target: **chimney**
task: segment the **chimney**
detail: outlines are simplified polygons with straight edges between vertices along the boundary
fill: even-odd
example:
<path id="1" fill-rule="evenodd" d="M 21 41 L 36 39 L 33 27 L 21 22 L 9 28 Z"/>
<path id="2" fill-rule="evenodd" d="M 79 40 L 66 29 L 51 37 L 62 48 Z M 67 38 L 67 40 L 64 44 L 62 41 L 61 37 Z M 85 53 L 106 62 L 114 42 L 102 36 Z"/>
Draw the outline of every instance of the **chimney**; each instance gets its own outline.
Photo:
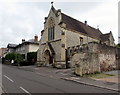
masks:
<path id="1" fill-rule="evenodd" d="M 22 39 L 22 43 L 26 42 L 25 41 L 25 39 Z"/>
<path id="2" fill-rule="evenodd" d="M 87 25 L 87 21 L 85 19 L 85 25 Z"/>
<path id="3" fill-rule="evenodd" d="M 97 25 L 97 29 L 99 30 L 99 25 Z"/>
<path id="4" fill-rule="evenodd" d="M 57 15 L 58 17 L 61 13 L 61 9 L 58 9 L 57 11 Z"/>
<path id="5" fill-rule="evenodd" d="M 38 41 L 38 36 L 36 34 L 34 37 L 34 41 L 38 42 L 36 41 Z"/>
<path id="6" fill-rule="evenodd" d="M 46 22 L 48 17 L 43 18 L 45 19 L 45 24 Z"/>

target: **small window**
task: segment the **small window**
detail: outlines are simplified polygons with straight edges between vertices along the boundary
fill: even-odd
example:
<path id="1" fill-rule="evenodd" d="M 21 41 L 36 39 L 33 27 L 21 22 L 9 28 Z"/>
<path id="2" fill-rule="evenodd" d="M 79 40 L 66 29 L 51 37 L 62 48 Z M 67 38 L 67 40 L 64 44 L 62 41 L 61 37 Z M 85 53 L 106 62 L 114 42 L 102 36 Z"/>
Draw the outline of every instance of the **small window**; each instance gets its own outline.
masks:
<path id="1" fill-rule="evenodd" d="M 48 40 L 54 40 L 55 36 L 55 33 L 54 35 L 55 31 L 55 26 L 54 28 L 55 24 L 54 19 L 52 17 L 49 19 L 48 26 Z"/>
<path id="2" fill-rule="evenodd" d="M 48 29 L 48 40 L 54 40 L 54 26 L 49 28 Z"/>
<path id="3" fill-rule="evenodd" d="M 83 37 L 80 37 L 80 45 L 84 44 L 83 43 Z"/>

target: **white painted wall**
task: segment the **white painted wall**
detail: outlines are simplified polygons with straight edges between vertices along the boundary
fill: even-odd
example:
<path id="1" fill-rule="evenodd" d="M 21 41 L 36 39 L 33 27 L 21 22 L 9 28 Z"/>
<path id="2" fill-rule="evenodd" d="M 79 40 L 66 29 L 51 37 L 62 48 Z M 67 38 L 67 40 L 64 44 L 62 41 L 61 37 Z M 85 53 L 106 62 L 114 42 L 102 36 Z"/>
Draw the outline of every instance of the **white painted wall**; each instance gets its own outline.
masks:
<path id="1" fill-rule="evenodd" d="M 29 44 L 29 51 L 27 52 L 37 52 L 38 48 L 39 50 L 39 45 L 33 44 Z"/>

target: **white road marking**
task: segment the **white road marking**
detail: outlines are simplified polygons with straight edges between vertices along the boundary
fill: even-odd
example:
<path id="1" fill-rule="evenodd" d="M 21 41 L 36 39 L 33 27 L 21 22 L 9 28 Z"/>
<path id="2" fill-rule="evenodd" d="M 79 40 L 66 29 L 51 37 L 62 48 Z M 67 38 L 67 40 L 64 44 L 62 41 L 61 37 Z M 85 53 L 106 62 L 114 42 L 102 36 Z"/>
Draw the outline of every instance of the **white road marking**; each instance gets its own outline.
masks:
<path id="1" fill-rule="evenodd" d="M 27 91 L 27 90 L 20 86 L 20 90 L 21 88 L 22 90 L 30 95 L 31 95 L 30 92 Z"/>
<path id="2" fill-rule="evenodd" d="M 7 92 L 3 85 L 1 86 L 2 90 L 2 93 L 7 93 Z M 2 95 L 2 94 L 1 93 L 1 95 Z"/>
<path id="3" fill-rule="evenodd" d="M 13 80 L 8 77 L 9 76 L 4 75 L 4 77 L 5 77 L 12 82 L 15 82 Z"/>

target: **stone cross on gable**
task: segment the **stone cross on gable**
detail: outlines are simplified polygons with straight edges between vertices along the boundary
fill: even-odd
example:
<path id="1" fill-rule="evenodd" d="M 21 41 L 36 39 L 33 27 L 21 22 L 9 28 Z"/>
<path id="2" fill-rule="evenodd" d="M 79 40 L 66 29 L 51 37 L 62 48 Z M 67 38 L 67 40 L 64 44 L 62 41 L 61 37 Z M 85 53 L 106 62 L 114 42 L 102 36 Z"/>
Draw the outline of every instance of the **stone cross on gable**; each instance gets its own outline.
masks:
<path id="1" fill-rule="evenodd" d="M 52 0 L 51 5 L 52 7 L 54 2 Z"/>

